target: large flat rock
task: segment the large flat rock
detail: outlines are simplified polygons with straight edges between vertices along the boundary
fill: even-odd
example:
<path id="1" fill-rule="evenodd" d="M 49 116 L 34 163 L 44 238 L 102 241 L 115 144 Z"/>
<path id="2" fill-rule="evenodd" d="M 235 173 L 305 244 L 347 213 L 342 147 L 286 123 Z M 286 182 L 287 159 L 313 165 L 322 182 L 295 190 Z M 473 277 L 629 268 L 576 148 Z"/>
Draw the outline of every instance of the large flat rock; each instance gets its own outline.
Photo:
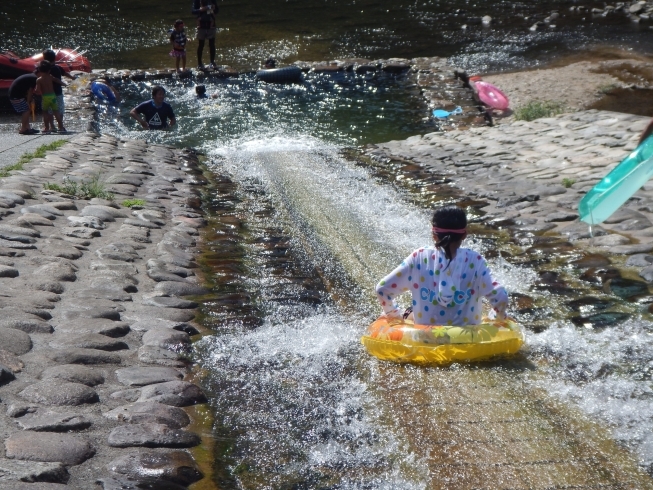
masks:
<path id="1" fill-rule="evenodd" d="M 60 463 L 54 462 L 55 463 L 16 460 L 12 459 L 0 459 L 0 487 L 4 490 L 12 488 L 20 488 L 10 486 L 15 483 L 18 484 L 17 480 L 23 484 L 39 482 L 64 483 L 68 481 L 69 474 L 65 466 Z M 30 485 L 25 487 L 33 490 L 37 490 L 41 485 Z M 55 487 L 59 488 L 59 484 Z"/>
<path id="2" fill-rule="evenodd" d="M 136 402 L 113 409 L 103 414 L 108 419 L 131 423 L 153 423 L 162 424 L 172 428 L 182 428 L 186 426 L 190 423 L 190 418 L 183 409 L 155 402 Z"/>
<path id="3" fill-rule="evenodd" d="M 105 374 L 104 370 L 98 368 L 75 364 L 65 364 L 47 368 L 41 373 L 40 377 L 42 380 L 57 379 L 74 383 L 80 383 L 92 387 L 105 382 Z"/>
<path id="4" fill-rule="evenodd" d="M 5 440 L 6 457 L 12 459 L 47 462 L 59 462 L 65 465 L 78 465 L 94 455 L 95 451 L 88 440 L 80 436 L 60 433 L 38 432 L 27 431 L 14 433 Z"/>
<path id="5" fill-rule="evenodd" d="M 85 334 L 97 334 L 115 338 L 125 336 L 130 330 L 130 325 L 121 321 L 116 321 L 104 318 L 76 318 L 71 320 L 63 320 L 54 322 L 56 332 L 73 333 L 80 335 Z"/>
<path id="6" fill-rule="evenodd" d="M 127 386 L 142 386 L 171 381 L 179 380 L 183 378 L 183 374 L 176 369 L 167 367 L 141 367 L 135 366 L 117 370 L 116 374 L 118 381 Z"/>
<path id="7" fill-rule="evenodd" d="M 49 379 L 32 384 L 20 392 L 19 396 L 29 401 L 46 405 L 67 406 L 74 406 L 99 402 L 99 397 L 95 390 L 81 383 L 73 383 L 57 379 Z"/>
<path id="8" fill-rule="evenodd" d="M 17 419 L 18 424 L 25 430 L 57 432 L 65 432 L 82 430 L 92 426 L 91 420 L 83 415 L 68 412 L 62 413 L 51 411 L 45 411 L 43 412 L 31 413 Z"/>
<path id="9" fill-rule="evenodd" d="M 185 448 L 197 446 L 201 441 L 198 435 L 182 429 L 172 429 L 165 425 L 153 423 L 144 423 L 140 424 L 128 424 L 117 427 L 110 432 L 108 439 L 108 444 L 113 447 L 151 447 Z"/>
<path id="10" fill-rule="evenodd" d="M 191 343 L 189 335 L 185 332 L 166 328 L 156 328 L 149 330 L 144 334 L 142 339 L 143 345 L 154 346 L 181 353 L 189 351 Z"/>
<path id="11" fill-rule="evenodd" d="M 122 360 L 120 356 L 114 353 L 92 349 L 75 348 L 71 349 L 52 349 L 45 354 L 55 362 L 63 364 L 82 364 L 86 365 L 105 364 L 121 364 Z"/>
<path id="12" fill-rule="evenodd" d="M 124 341 L 96 333 L 63 333 L 58 335 L 50 342 L 50 346 L 54 348 L 74 348 L 93 349 L 107 351 L 114 351 L 128 349 L 129 347 Z"/>
<path id="13" fill-rule="evenodd" d="M 200 403 L 204 403 L 207 401 L 205 395 L 199 387 L 186 381 L 172 381 L 168 382 L 145 386 L 141 390 L 141 395 L 138 402 L 153 401 L 165 404 L 180 407 L 188 406 Z"/>
<path id="14" fill-rule="evenodd" d="M 135 479 L 146 477 L 153 477 L 182 485 L 189 485 L 203 478 L 203 475 L 190 455 L 184 451 L 157 452 L 147 451 L 142 451 L 121 456 L 107 464 L 109 471 Z"/>

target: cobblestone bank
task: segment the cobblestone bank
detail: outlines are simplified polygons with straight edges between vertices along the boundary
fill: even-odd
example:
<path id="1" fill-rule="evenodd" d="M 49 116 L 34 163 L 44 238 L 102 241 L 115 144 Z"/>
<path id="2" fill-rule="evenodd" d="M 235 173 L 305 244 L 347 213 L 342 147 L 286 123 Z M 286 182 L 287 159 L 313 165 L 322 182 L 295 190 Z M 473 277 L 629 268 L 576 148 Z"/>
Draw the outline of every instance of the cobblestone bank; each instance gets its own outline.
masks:
<path id="1" fill-rule="evenodd" d="M 588 225 L 579 221 L 577 206 L 583 195 L 635 148 L 641 132 L 648 122 L 648 118 L 620 113 L 590 110 L 527 122 L 521 121 L 494 127 L 436 133 L 370 146 L 365 151 L 376 160 L 401 159 L 431 168 L 436 172 L 452 179 L 452 185 L 489 203 L 482 209 L 487 213 L 482 220 L 489 226 L 509 229 L 513 234 L 540 235 L 546 233 L 566 236 L 576 245 L 606 253 L 630 255 L 625 264 L 638 268 L 640 276 L 650 283 L 653 277 L 653 220 L 653 183 L 648 183 L 602 225 L 594 227 L 592 237 Z"/>
<path id="2" fill-rule="evenodd" d="M 83 132 L 59 149 L 0 180 L 0 414 L 0 488 L 36 490 L 62 488 L 115 490 L 140 488 L 181 489 L 204 477 L 187 449 L 200 444 L 200 436 L 185 429 L 191 421 L 184 407 L 207 402 L 199 387 L 183 379 L 189 374 L 191 336 L 199 332 L 192 323 L 197 303 L 181 297 L 207 293 L 199 283 L 194 258 L 200 228 L 205 224 L 194 188 L 204 184 L 195 155 L 188 151 Z M 44 189 L 44 183 L 87 182 L 96 177 L 116 199 L 74 199 L 68 194 Z M 120 204 L 127 199 L 143 199 L 143 203 L 130 208 Z"/>

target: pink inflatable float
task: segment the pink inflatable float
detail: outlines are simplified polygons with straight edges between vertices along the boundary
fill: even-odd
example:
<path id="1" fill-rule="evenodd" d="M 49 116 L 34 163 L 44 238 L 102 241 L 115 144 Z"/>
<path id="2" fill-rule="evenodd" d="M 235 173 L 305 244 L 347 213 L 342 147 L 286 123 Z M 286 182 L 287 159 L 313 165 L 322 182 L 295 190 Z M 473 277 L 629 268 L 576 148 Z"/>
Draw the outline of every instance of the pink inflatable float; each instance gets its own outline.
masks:
<path id="1" fill-rule="evenodd" d="M 474 81 L 477 90 L 479 99 L 485 104 L 493 109 L 506 110 L 509 106 L 509 101 L 506 95 L 499 89 L 490 83 L 483 81 Z"/>

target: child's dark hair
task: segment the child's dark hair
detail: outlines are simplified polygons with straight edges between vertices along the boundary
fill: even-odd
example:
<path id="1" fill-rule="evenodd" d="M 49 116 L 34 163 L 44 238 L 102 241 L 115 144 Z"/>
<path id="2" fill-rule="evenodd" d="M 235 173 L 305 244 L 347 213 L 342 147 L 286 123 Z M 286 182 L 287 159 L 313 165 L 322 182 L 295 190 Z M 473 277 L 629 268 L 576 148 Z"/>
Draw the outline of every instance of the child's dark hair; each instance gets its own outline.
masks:
<path id="1" fill-rule="evenodd" d="M 174 26 L 176 27 L 180 25 L 184 25 L 184 24 L 183 20 L 179 19 L 178 19 L 174 22 Z"/>
<path id="2" fill-rule="evenodd" d="M 206 87 L 203 85 L 198 85 L 195 87 L 195 91 L 197 95 L 204 95 L 206 92 Z"/>
<path id="3" fill-rule="evenodd" d="M 51 63 L 55 63 L 56 59 L 56 54 L 53 50 L 49 49 L 47 49 L 42 52 L 43 59 Z"/>
<path id="4" fill-rule="evenodd" d="M 157 85 L 152 88 L 152 97 L 155 97 L 158 93 L 163 92 L 165 95 L 165 90 L 162 86 L 158 85 Z"/>
<path id="5" fill-rule="evenodd" d="M 447 259 L 451 262 L 452 258 L 449 244 L 459 242 L 464 237 L 464 231 L 460 233 L 456 233 L 448 231 L 438 232 L 436 228 L 444 230 L 464 230 L 467 225 L 467 218 L 464 210 L 456 206 L 447 206 L 437 209 L 434 213 L 432 219 L 432 225 L 434 228 L 434 235 L 437 239 L 435 245 L 443 250 Z"/>
<path id="6" fill-rule="evenodd" d="M 51 64 L 48 60 L 43 60 L 38 64 L 37 68 L 37 72 L 42 73 L 50 73 L 51 69 Z"/>

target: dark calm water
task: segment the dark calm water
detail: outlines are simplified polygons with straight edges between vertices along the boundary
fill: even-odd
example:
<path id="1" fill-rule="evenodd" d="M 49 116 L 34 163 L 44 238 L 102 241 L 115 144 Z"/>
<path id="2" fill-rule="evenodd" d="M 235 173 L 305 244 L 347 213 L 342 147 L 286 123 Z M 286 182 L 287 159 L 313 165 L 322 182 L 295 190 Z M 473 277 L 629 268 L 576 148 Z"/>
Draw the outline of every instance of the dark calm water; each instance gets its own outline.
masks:
<path id="1" fill-rule="evenodd" d="M 222 0 L 220 4 L 218 62 L 240 68 L 254 68 L 270 54 L 288 63 L 297 60 L 326 60 L 347 57 L 385 58 L 389 57 L 454 56 L 459 63 L 471 70 L 483 72 L 525 67 L 548 61 L 553 57 L 602 44 L 645 52 L 651 52 L 653 34 L 647 25 L 634 24 L 621 15 L 605 17 L 571 13 L 568 8 L 579 4 L 571 1 L 406 0 Z M 176 18 L 183 18 L 191 32 L 194 20 L 190 13 L 191 1 L 129 0 L 41 0 L 28 4 L 15 0 L 3 0 L 0 4 L 0 14 L 3 19 L 3 48 L 29 55 L 47 46 L 78 47 L 87 51 L 97 67 L 137 68 L 172 66 L 166 32 Z M 556 27 L 537 32 L 528 29 L 535 21 L 544 19 L 553 10 L 560 10 L 561 17 L 555 21 Z M 491 28 L 483 28 L 479 21 L 485 14 L 494 18 Z M 588 8 L 605 6 L 600 0 L 582 3 Z M 189 52 L 189 61 L 192 67 L 196 62 L 195 56 Z"/>

